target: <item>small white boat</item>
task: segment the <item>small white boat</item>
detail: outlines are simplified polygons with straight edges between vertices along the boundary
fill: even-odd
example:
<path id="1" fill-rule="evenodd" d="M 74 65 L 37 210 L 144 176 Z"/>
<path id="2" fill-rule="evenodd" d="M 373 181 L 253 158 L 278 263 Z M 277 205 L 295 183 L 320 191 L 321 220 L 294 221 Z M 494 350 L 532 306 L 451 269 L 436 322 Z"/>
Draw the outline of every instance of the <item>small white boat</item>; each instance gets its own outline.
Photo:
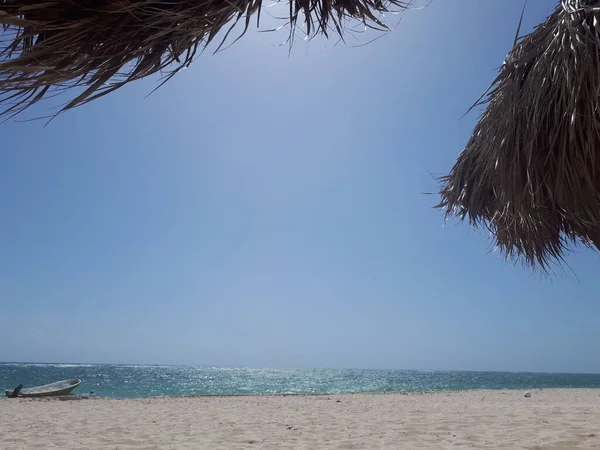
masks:
<path id="1" fill-rule="evenodd" d="M 71 379 L 69 380 L 64 380 L 41 386 L 26 388 L 22 388 L 18 393 L 17 397 L 35 397 L 56 396 L 69 395 L 82 381 L 78 379 Z M 5 393 L 8 396 L 14 391 L 6 389 Z"/>

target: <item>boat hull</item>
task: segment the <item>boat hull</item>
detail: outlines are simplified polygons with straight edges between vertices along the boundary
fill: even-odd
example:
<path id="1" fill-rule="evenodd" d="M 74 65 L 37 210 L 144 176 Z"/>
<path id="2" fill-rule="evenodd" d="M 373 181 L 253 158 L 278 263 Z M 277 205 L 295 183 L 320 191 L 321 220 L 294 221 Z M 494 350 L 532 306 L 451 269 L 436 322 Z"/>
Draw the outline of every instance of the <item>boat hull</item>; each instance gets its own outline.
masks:
<path id="1" fill-rule="evenodd" d="M 68 395 L 82 382 L 76 378 L 71 380 L 65 380 L 50 384 L 31 388 L 24 388 L 18 393 L 18 397 L 38 397 L 61 396 Z M 7 395 L 13 392 L 11 391 L 5 391 Z"/>

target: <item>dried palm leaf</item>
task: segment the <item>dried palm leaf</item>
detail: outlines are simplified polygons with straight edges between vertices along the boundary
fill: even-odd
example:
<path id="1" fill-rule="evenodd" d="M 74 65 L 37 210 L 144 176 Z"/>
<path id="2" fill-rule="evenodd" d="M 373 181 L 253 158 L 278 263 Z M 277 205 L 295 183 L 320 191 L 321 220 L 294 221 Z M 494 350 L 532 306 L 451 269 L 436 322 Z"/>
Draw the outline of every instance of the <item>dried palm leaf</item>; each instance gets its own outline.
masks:
<path id="1" fill-rule="evenodd" d="M 49 95 L 74 88 L 81 88 L 79 94 L 62 109 L 66 110 L 84 104 L 109 93 L 132 81 L 160 72 L 169 79 L 180 70 L 190 65 L 199 51 L 213 41 L 220 31 L 230 27 L 225 36 L 239 23 L 244 34 L 249 27 L 251 16 L 261 10 L 262 0 L 59 0 L 49 1 L 27 0 L 0 0 L 0 25 L 4 28 L 0 40 L 0 107 L 6 107 L 0 114 L 18 113 Z M 321 33 L 327 36 L 332 30 L 341 36 L 347 19 L 358 20 L 368 27 L 385 28 L 379 17 L 392 8 L 404 9 L 412 0 L 289 0 L 288 24 L 292 33 L 301 22 L 304 32 L 310 36 Z M 256 14 L 258 27 L 260 14 Z"/>
<path id="2" fill-rule="evenodd" d="M 497 77 L 480 104 L 487 105 L 470 139 L 448 176 L 442 178 L 441 201 L 440 206 L 448 214 L 467 220 L 475 226 L 487 226 L 493 233 L 496 245 L 505 255 L 524 259 L 529 264 L 546 269 L 551 261 L 560 260 L 570 245 L 577 242 L 600 249 L 600 1 L 562 0 L 554 12 L 530 34 L 516 41 Z"/>

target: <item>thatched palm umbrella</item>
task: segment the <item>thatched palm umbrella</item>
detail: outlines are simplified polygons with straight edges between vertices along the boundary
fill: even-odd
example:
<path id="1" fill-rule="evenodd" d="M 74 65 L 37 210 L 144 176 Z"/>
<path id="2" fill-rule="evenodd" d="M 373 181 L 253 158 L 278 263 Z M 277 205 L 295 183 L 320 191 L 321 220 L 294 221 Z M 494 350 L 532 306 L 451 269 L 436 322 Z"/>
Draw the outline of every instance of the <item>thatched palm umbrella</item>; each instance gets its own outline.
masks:
<path id="1" fill-rule="evenodd" d="M 258 24 L 262 0 L 0 0 L 0 23 L 4 28 L 0 42 L 0 105 L 5 107 L 3 114 L 17 113 L 46 97 L 66 89 L 82 88 L 78 95 L 65 106 L 63 110 L 78 106 L 111 92 L 132 81 L 160 72 L 168 79 L 193 61 L 198 51 L 213 41 L 220 31 L 230 30 L 239 22 L 242 33 L 248 29 L 252 15 L 256 14 Z M 300 26 L 307 35 L 335 33 L 342 36 L 347 18 L 358 20 L 368 27 L 386 28 L 380 19 L 382 12 L 409 7 L 411 0 L 289 0 L 288 24 L 293 37 L 295 28 Z"/>
<path id="2" fill-rule="evenodd" d="M 560 258 L 568 243 L 577 241 L 600 247 L 600 161 L 595 154 L 600 145 L 600 0 L 561 0 L 555 12 L 533 32 L 516 43 L 484 101 L 488 105 L 466 147 L 449 175 L 443 179 L 441 206 L 447 214 L 470 220 L 475 225 L 486 225 L 493 232 L 498 246 L 508 255 L 522 256 L 530 263 L 546 267 L 551 259 Z M 226 39 L 233 26 L 240 24 L 242 34 L 249 28 L 252 14 L 259 20 L 262 0 L 0 0 L 0 24 L 4 29 L 0 43 L 0 117 L 18 113 L 46 97 L 75 88 L 77 94 L 62 110 L 76 107 L 109 93 L 132 81 L 160 72 L 168 79 L 195 59 L 197 53 L 213 41 L 221 31 Z M 342 37 L 347 19 L 358 20 L 368 27 L 385 28 L 379 15 L 390 10 L 407 8 L 413 0 L 287 0 L 289 5 L 288 23 L 292 37 L 297 26 L 310 36 L 336 34 Z"/>
<path id="3" fill-rule="evenodd" d="M 562 0 L 551 16 L 531 33 L 516 42 L 483 101 L 487 106 L 465 148 L 448 176 L 442 178 L 442 208 L 450 215 L 469 220 L 474 226 L 488 226 L 498 247 L 508 256 L 521 257 L 530 264 L 546 269 L 552 260 L 561 259 L 568 245 L 578 242 L 600 249 L 600 0 Z"/>

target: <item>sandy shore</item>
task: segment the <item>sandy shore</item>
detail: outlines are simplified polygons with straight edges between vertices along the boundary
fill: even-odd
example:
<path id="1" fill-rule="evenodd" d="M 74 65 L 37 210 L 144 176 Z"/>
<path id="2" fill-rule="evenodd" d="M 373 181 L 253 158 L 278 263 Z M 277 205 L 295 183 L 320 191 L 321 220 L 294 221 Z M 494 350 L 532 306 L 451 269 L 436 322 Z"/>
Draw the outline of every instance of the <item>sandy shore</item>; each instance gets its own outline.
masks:
<path id="1" fill-rule="evenodd" d="M 423 449 L 464 448 L 547 449 L 600 448 L 600 390 L 558 390 L 531 390 L 532 398 L 525 398 L 522 391 L 479 391 L 412 394 L 367 394 L 327 396 L 273 396 L 162 398 L 131 400 L 92 399 L 80 401 L 4 399 L 0 401 L 0 449 L 191 449 L 307 449 Z"/>

